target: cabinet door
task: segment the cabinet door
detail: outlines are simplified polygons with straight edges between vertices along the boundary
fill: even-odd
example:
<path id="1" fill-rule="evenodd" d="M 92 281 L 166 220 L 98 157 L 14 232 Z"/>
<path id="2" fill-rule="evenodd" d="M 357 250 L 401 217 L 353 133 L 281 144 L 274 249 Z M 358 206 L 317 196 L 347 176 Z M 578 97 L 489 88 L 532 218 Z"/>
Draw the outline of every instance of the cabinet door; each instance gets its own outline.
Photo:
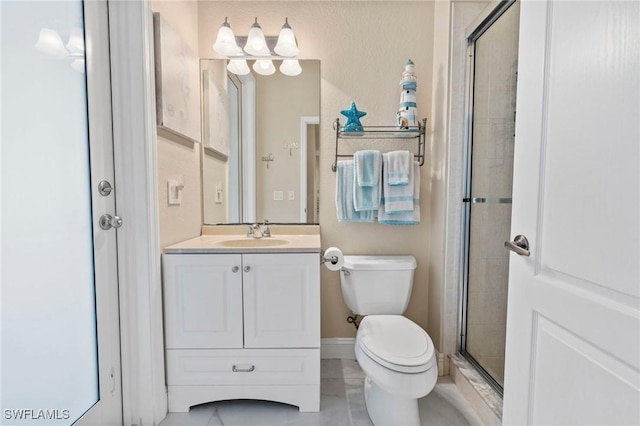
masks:
<path id="1" fill-rule="evenodd" d="M 307 253 L 303 254 L 243 254 L 243 265 L 244 317 L 245 348 L 318 348 L 320 343 L 320 266 L 318 253 Z"/>
<path id="2" fill-rule="evenodd" d="M 165 254 L 163 258 L 166 349 L 213 348 L 243 348 L 242 288 L 241 256 L 232 254 L 217 255 L 205 254 Z"/>

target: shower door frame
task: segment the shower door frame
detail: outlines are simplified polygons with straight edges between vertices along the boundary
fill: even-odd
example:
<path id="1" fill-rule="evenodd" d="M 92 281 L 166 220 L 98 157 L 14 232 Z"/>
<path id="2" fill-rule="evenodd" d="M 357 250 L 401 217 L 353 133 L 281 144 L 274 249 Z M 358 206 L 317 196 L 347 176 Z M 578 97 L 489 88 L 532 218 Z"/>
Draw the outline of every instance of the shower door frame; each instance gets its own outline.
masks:
<path id="1" fill-rule="evenodd" d="M 465 88 L 465 97 L 464 162 L 463 170 L 465 174 L 463 178 L 462 239 L 460 258 L 461 262 L 460 288 L 461 292 L 459 312 L 458 343 L 458 351 L 499 394 L 503 396 L 503 388 L 466 349 L 467 323 L 469 271 L 469 249 L 471 213 L 471 201 L 466 202 L 463 200 L 471 197 L 473 128 L 474 106 L 475 60 L 475 42 L 518 0 L 503 0 L 498 3 L 467 37 Z"/>

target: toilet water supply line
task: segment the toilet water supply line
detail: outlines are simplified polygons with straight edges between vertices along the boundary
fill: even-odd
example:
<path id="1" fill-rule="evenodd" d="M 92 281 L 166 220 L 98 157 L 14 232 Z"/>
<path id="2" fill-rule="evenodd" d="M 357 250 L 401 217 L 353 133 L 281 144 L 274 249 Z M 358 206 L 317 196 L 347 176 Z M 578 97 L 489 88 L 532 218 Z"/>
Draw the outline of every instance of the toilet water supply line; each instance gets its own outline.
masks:
<path id="1" fill-rule="evenodd" d="M 331 247 L 325 251 L 323 249 L 320 254 L 320 264 L 325 266 L 332 271 L 341 271 L 345 276 L 349 276 L 350 272 L 342 267 L 344 260 L 342 253 L 340 250 L 334 247 Z M 363 317 L 357 314 L 354 314 L 347 317 L 346 320 L 349 323 L 353 324 L 356 329 L 357 330 L 361 321 Z"/>

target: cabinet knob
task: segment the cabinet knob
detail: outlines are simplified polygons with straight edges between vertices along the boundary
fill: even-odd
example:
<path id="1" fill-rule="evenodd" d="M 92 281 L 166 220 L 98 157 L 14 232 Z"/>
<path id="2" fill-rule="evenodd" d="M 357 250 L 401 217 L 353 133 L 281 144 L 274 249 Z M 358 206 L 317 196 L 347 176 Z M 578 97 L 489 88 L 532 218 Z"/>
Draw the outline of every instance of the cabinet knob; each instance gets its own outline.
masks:
<path id="1" fill-rule="evenodd" d="M 239 266 L 233 266 L 232 268 L 232 272 L 235 273 L 237 273 L 239 270 L 240 269 Z"/>
<path id="2" fill-rule="evenodd" d="M 250 266 L 246 266 L 243 268 L 244 272 L 249 272 L 251 270 Z"/>

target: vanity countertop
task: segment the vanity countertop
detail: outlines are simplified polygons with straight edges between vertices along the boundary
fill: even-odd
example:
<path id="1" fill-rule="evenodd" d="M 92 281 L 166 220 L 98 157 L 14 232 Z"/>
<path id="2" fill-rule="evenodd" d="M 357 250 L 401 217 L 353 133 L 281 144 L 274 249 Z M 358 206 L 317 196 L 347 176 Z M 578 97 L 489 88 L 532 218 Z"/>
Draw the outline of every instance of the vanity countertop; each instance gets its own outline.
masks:
<path id="1" fill-rule="evenodd" d="M 319 253 L 321 249 L 319 226 L 288 226 L 270 225 L 271 237 L 255 238 L 246 237 L 247 226 L 203 227 L 203 235 L 168 246 L 163 249 L 164 254 L 196 254 L 221 253 Z"/>

